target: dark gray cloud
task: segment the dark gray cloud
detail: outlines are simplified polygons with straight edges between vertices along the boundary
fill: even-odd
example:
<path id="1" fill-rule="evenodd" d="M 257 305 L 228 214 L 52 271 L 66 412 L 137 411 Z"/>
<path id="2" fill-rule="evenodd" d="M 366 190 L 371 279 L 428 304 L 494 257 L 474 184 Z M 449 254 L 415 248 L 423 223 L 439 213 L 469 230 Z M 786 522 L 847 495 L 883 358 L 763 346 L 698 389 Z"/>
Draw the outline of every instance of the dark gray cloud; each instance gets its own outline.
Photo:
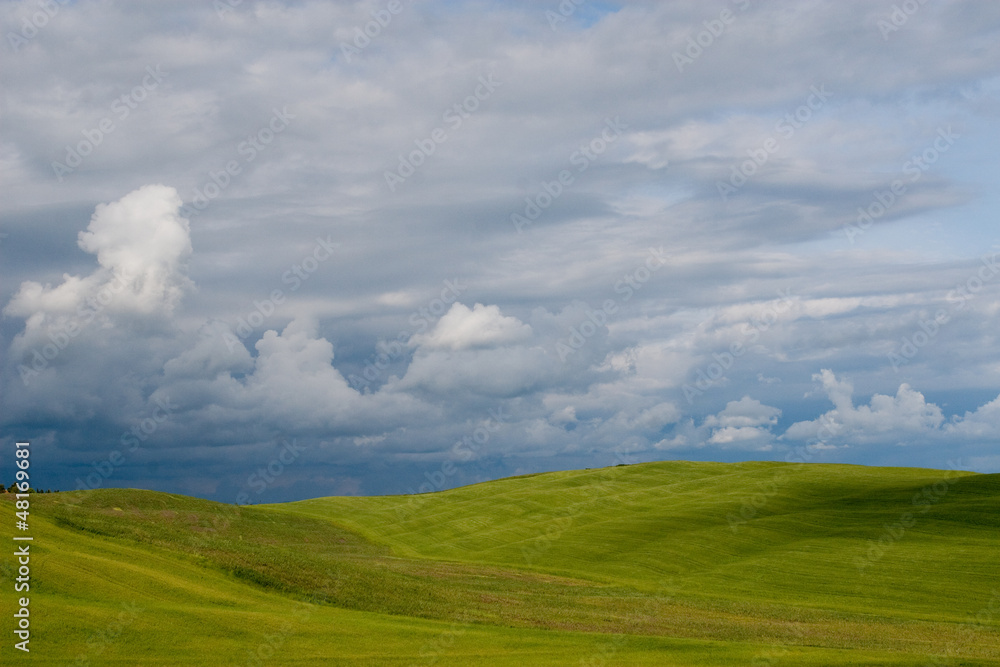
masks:
<path id="1" fill-rule="evenodd" d="M 564 17 L 555 2 L 401 2 L 391 14 L 384 2 L 244 2 L 220 10 L 205 2 L 62 3 L 43 21 L 31 1 L 3 4 L 2 202 L 2 416 L 6 440 L 30 438 L 44 445 L 39 465 L 55 486 L 133 485 L 187 492 L 232 501 L 438 488 L 516 473 L 672 457 L 730 460 L 793 457 L 833 461 L 998 470 L 996 399 L 1000 386 L 994 327 L 1000 286 L 995 219 L 1000 10 L 989 2 L 910 3 L 901 15 L 893 2 L 586 2 Z"/>

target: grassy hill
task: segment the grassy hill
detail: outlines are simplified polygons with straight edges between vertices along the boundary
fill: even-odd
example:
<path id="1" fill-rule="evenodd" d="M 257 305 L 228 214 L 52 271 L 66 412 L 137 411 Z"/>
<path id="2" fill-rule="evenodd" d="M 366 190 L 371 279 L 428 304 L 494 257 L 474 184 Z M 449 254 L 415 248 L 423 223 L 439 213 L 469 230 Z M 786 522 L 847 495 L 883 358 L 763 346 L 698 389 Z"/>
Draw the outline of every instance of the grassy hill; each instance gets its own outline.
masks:
<path id="1" fill-rule="evenodd" d="M 1000 475 L 836 465 L 665 462 L 518 477 L 420 496 L 323 498 L 271 506 L 237 507 L 170 494 L 118 489 L 41 495 L 32 498 L 32 650 L 26 664 L 387 665 L 696 665 L 1000 665 Z M 12 591 L 13 558 L 3 558 L 4 590 Z M 14 526 L 10 500 L 0 503 L 6 525 Z M 5 662 L 16 654 L 10 641 L 0 648 Z"/>

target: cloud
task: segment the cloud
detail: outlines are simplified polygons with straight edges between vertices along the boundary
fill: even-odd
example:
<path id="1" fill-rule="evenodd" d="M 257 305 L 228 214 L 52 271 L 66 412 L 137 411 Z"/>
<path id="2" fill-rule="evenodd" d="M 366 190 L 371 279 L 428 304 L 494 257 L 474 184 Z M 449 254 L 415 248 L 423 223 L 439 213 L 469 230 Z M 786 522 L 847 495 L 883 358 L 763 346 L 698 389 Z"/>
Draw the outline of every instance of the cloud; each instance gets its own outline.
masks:
<path id="1" fill-rule="evenodd" d="M 32 281 L 25 282 L 4 310 L 5 314 L 32 318 L 41 326 L 43 320 L 76 313 L 87 305 L 96 310 L 95 302 L 109 313 L 133 313 L 143 315 L 170 315 L 191 283 L 184 274 L 183 262 L 192 252 L 188 221 L 180 216 L 181 198 L 174 188 L 158 185 L 147 185 L 132 192 L 112 203 L 98 205 L 86 230 L 79 234 L 79 248 L 96 256 L 101 267 L 86 277 L 63 275 L 63 282 L 55 288 Z"/>
<path id="2" fill-rule="evenodd" d="M 203 325 L 196 340 L 191 342 L 189 347 L 175 357 L 165 362 L 163 369 L 164 377 L 172 380 L 189 379 L 213 379 L 222 374 L 238 374 L 250 371 L 254 365 L 254 361 L 246 347 L 239 343 L 226 324 L 216 321 L 211 321 Z"/>
<path id="3" fill-rule="evenodd" d="M 781 413 L 780 409 L 762 404 L 760 401 L 745 396 L 739 400 L 727 403 L 726 408 L 715 415 L 711 415 L 705 419 L 704 426 L 710 427 L 735 428 L 741 428 L 765 425 L 774 426 Z"/>
<path id="4" fill-rule="evenodd" d="M 293 320 L 281 331 L 267 330 L 255 344 L 256 355 L 252 356 L 231 334 L 226 343 L 226 332 L 211 324 L 204 326 L 199 343 L 164 364 L 164 376 L 153 396 L 173 396 L 201 428 L 228 429 L 238 428 L 243 421 L 260 420 L 281 432 L 320 433 L 327 437 L 350 436 L 369 436 L 359 442 L 378 443 L 385 439 L 384 434 L 405 423 L 417 423 L 436 414 L 436 409 L 388 386 L 377 392 L 362 393 L 350 386 L 344 376 L 334 365 L 334 344 L 317 334 L 315 321 Z"/>
<path id="5" fill-rule="evenodd" d="M 149 185 L 134 191 L 116 202 L 98 205 L 86 232 L 80 232 L 79 244 L 82 249 L 96 255 L 100 265 L 114 274 L 126 277 L 130 287 L 128 303 L 140 311 L 147 312 L 160 308 L 171 310 L 175 307 L 188 283 L 181 272 L 182 263 L 192 252 L 188 221 L 178 214 L 182 200 L 175 189 L 160 185 Z"/>
<path id="6" fill-rule="evenodd" d="M 724 448 L 750 449 L 758 451 L 771 451 L 775 435 L 770 429 L 776 425 L 781 409 L 765 405 L 759 401 L 748 396 L 744 396 L 738 401 L 730 401 L 723 410 L 705 418 L 699 430 L 690 432 L 683 442 L 695 438 L 703 445 L 715 445 Z"/>
<path id="7" fill-rule="evenodd" d="M 630 427 L 646 430 L 657 431 L 670 424 L 674 423 L 680 419 L 682 414 L 678 407 L 672 402 L 663 402 L 641 411 L 632 421 Z"/>
<path id="8" fill-rule="evenodd" d="M 411 344 L 430 350 L 441 349 L 454 350 L 494 347 L 522 342 L 531 338 L 533 333 L 530 325 L 523 323 L 516 318 L 502 315 L 498 306 L 476 303 L 471 310 L 462 303 L 455 303 L 428 334 L 415 336 L 411 340 Z"/>
<path id="9" fill-rule="evenodd" d="M 185 261 L 192 251 L 187 221 L 177 215 L 181 200 L 174 188 L 155 185 L 142 187 L 109 204 L 98 204 L 86 230 L 79 233 L 78 247 L 96 257 L 98 265 L 88 276 L 62 275 L 62 282 L 54 286 L 25 280 L 3 310 L 5 315 L 24 318 L 24 328 L 15 334 L 9 348 L 4 383 L 7 391 L 14 391 L 7 408 L 14 419 L 32 413 L 43 419 L 47 414 L 74 422 L 87 416 L 111 421 L 142 410 L 146 403 L 138 386 L 148 386 L 173 346 L 176 326 L 172 318 L 182 298 L 193 287 L 185 272 Z"/>
<path id="10" fill-rule="evenodd" d="M 906 382 L 900 385 L 895 397 L 874 393 L 869 405 L 853 406 L 853 386 L 850 381 L 837 379 L 832 370 L 824 369 L 813 379 L 821 382 L 825 392 L 835 408 L 815 420 L 800 422 L 791 425 L 783 436 L 801 441 L 814 437 L 820 428 L 824 427 L 841 439 L 855 438 L 860 442 L 873 439 L 884 440 L 887 436 L 893 439 L 911 434 L 925 434 L 937 430 L 945 420 L 941 408 L 932 403 L 927 403 L 923 394 L 914 390 Z"/>
<path id="11" fill-rule="evenodd" d="M 708 444 L 722 445 L 731 445 L 748 441 L 768 440 L 773 439 L 773 434 L 768 430 L 755 427 L 722 427 L 724 428 L 714 430 L 711 436 L 707 441 Z M 770 446 L 766 445 L 757 450 L 769 450 Z"/>
<path id="12" fill-rule="evenodd" d="M 951 423 L 945 425 L 944 430 L 947 434 L 975 440 L 996 440 L 1000 435 L 1000 395 L 995 400 L 981 406 L 974 411 L 966 412 L 961 418 L 957 418 Z"/>
<path id="13" fill-rule="evenodd" d="M 471 309 L 456 302 L 428 334 L 413 336 L 409 345 L 416 347 L 412 361 L 398 385 L 399 390 L 429 391 L 439 395 L 461 392 L 487 396 L 515 396 L 536 388 L 559 373 L 553 355 L 545 349 L 530 325 L 514 317 L 502 315 L 498 306 L 477 304 Z"/>

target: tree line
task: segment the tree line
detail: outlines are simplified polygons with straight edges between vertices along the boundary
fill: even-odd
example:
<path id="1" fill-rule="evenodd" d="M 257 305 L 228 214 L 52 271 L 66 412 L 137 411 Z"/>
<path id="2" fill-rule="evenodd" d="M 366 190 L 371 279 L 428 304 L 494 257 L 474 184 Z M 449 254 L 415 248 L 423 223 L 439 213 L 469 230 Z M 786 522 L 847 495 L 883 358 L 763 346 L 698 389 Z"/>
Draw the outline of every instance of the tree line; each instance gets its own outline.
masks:
<path id="1" fill-rule="evenodd" d="M 17 486 L 13 483 L 6 487 L 0 484 L 0 493 L 18 493 Z M 59 492 L 58 488 L 55 491 L 42 489 L 36 489 L 29 487 L 27 493 L 48 493 Z"/>

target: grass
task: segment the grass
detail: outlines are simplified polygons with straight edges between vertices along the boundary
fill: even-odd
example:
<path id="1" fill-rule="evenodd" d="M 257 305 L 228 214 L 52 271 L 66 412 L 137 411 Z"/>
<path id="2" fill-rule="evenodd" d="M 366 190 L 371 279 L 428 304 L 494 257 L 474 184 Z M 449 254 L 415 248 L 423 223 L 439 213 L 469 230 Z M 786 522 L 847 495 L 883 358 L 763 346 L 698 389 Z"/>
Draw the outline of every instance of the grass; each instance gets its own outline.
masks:
<path id="1" fill-rule="evenodd" d="M 270 506 L 238 507 L 170 494 L 118 489 L 41 495 L 32 497 L 32 662 L 77 664 L 464 665 L 486 661 L 499 665 L 849 665 L 1000 665 L 1000 476 L 917 469 L 766 463 L 733 464 L 665 462 L 512 478 L 422 496 L 332 497 Z M 6 525 L 14 525 L 12 502 L 0 502 Z M 9 591 L 13 558 L 1 562 Z M 0 648 L 5 660 L 16 655 L 11 641 Z"/>

